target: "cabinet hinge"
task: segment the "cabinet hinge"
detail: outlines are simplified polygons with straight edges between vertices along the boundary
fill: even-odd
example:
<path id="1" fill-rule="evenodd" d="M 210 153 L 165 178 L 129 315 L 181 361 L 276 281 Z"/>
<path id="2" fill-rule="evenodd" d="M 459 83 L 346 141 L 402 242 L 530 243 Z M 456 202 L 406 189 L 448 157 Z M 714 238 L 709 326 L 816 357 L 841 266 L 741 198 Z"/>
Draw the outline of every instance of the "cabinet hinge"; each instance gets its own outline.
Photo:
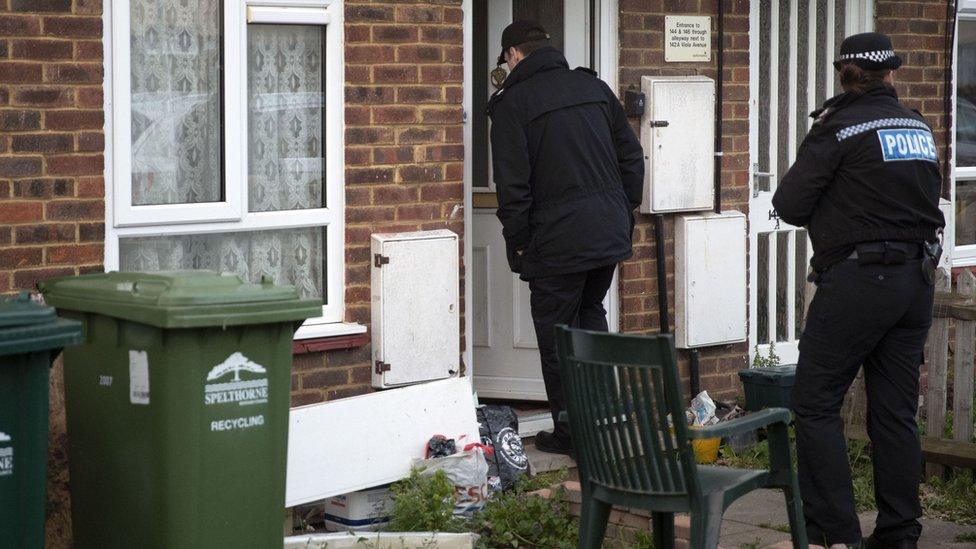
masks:
<path id="1" fill-rule="evenodd" d="M 380 361 L 375 361 L 375 373 L 378 375 L 391 370 L 391 364 Z"/>
<path id="2" fill-rule="evenodd" d="M 384 256 L 380 254 L 374 254 L 374 264 L 376 268 L 383 267 L 381 266 L 390 263 L 390 258 L 388 256 Z"/>

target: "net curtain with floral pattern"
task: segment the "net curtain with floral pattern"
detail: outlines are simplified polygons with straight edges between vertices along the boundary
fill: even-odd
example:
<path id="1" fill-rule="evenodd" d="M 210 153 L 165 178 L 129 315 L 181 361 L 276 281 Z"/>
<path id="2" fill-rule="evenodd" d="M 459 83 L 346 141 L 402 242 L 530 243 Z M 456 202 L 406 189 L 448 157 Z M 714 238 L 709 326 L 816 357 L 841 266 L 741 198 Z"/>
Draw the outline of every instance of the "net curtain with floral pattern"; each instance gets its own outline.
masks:
<path id="1" fill-rule="evenodd" d="M 221 78 L 220 2 L 209 0 L 134 0 L 131 5 L 132 156 L 133 205 L 199 203 L 221 201 L 223 184 L 221 149 L 222 117 L 234 114 L 221 112 Z M 324 207 L 323 104 L 324 31 L 322 27 L 289 25 L 253 25 L 248 27 L 248 208 L 251 213 Z M 235 273 L 255 282 L 266 276 L 278 283 L 296 285 L 303 296 L 323 296 L 324 229 L 323 227 L 226 233 L 125 238 L 120 241 L 121 269 L 142 271 L 204 269 Z M 230 174 L 225 184 L 243 184 Z"/>

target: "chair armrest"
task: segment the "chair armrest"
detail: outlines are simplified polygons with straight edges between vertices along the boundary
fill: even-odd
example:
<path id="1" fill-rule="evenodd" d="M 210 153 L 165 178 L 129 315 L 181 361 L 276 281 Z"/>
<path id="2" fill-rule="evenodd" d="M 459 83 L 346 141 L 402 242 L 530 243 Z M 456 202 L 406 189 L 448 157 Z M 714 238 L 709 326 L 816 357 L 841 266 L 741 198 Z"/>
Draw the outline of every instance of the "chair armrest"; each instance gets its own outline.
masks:
<path id="1" fill-rule="evenodd" d="M 733 420 L 702 428 L 693 428 L 688 431 L 690 439 L 696 439 L 717 438 L 740 434 L 752 431 L 777 423 L 789 424 L 791 417 L 789 410 L 782 408 L 769 408 Z"/>

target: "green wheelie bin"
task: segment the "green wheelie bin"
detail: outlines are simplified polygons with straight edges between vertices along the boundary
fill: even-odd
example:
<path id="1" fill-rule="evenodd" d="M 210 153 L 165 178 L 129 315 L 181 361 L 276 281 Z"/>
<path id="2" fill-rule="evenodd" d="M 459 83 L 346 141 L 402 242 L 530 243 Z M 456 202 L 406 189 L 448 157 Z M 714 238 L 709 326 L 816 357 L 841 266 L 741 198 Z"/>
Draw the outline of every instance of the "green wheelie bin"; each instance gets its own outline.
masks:
<path id="1" fill-rule="evenodd" d="M 257 284 L 244 283 L 238 276 L 205 271 L 153 273 L 110 273 L 53 279 L 39 285 L 47 301 L 64 316 L 83 322 L 87 341 L 65 353 L 65 385 L 73 532 L 75 548 L 268 548 L 282 545 L 281 519 L 284 503 L 293 334 L 304 319 L 321 315 L 321 300 L 300 298 L 294 286 L 275 286 L 268 278 Z"/>
<path id="2" fill-rule="evenodd" d="M 45 498 L 48 434 L 48 383 L 51 364 L 62 348 L 82 342 L 81 326 L 78 322 L 56 318 L 54 309 L 33 303 L 26 292 L 17 297 L 0 299 L 0 547 L 44 548 Z"/>

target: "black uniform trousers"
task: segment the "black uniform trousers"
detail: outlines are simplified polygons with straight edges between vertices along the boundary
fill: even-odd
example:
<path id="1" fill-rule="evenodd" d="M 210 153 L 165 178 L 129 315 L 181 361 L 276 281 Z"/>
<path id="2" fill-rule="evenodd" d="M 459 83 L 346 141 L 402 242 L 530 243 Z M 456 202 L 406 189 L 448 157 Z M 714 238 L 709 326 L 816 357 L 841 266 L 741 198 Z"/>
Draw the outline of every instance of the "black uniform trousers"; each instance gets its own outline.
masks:
<path id="1" fill-rule="evenodd" d="M 562 324 L 593 331 L 608 331 L 608 325 L 603 301 L 611 284 L 616 268 L 615 264 L 582 272 L 529 279 L 531 310 L 541 358 L 542 371 L 550 408 L 555 426 L 554 435 L 569 443 L 569 434 L 567 425 L 558 421 L 559 413 L 566 407 L 555 344 L 555 325 Z"/>
<path id="2" fill-rule="evenodd" d="M 868 408 L 867 427 L 872 443 L 872 456 L 878 516 L 874 537 L 887 543 L 906 538 L 917 539 L 921 532 L 918 488 L 922 473 L 922 459 L 916 417 L 919 394 L 919 372 L 928 331 L 931 325 L 934 289 L 925 282 L 918 258 L 899 265 L 870 264 L 861 266 L 854 258 L 839 262 L 821 274 L 802 337 L 793 396 L 801 493 L 811 543 L 856 543 L 862 536 L 856 512 L 843 423 L 840 414 L 843 400 L 859 369 L 863 364 Z"/>

